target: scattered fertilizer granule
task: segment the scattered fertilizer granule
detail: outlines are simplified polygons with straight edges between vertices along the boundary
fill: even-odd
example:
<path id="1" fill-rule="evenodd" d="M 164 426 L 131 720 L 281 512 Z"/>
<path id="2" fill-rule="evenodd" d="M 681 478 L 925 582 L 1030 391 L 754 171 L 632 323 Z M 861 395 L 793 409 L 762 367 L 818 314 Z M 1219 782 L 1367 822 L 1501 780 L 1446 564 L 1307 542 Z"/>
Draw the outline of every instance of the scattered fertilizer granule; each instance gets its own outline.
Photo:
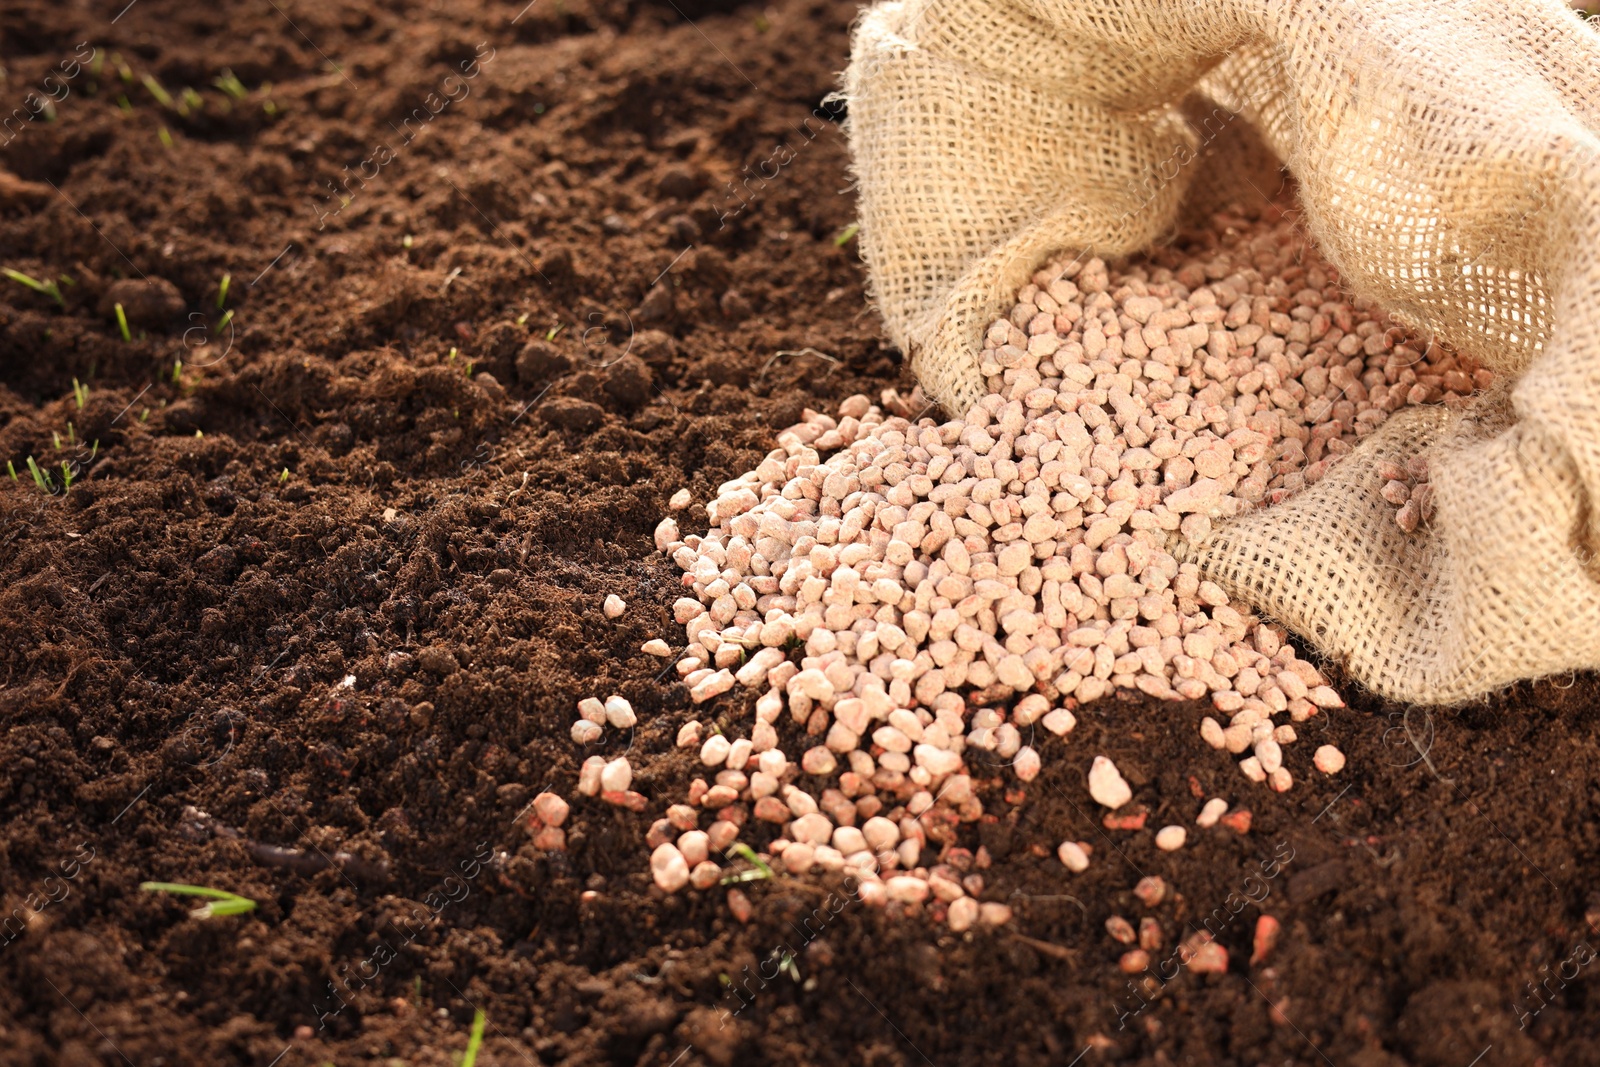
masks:
<path id="1" fill-rule="evenodd" d="M 1418 525 L 1430 521 L 1434 513 L 1433 490 L 1429 482 L 1429 468 L 1425 457 L 1416 456 L 1403 466 L 1387 461 L 1379 464 L 1377 473 L 1386 480 L 1381 492 L 1387 502 L 1397 507 L 1396 522 L 1407 534 L 1414 532 Z"/>
<path id="2" fill-rule="evenodd" d="M 1049 264 L 1019 294 L 1018 306 L 988 329 L 980 366 L 993 393 L 951 422 L 888 416 L 862 395 L 844 400 L 837 419 L 808 410 L 755 471 L 721 486 L 707 505 L 708 533 L 683 535 L 670 517 L 656 529 L 656 543 L 683 570 L 687 594 L 673 606 L 689 642 L 677 668 L 697 704 L 740 685 L 763 690 L 746 736 L 701 751 L 716 784 L 697 780 L 694 802 L 737 828 L 751 815 L 783 829 L 770 848 L 792 873 L 819 867 L 889 882 L 888 899 L 911 900 L 909 879 L 962 886 L 924 863 L 929 848 L 966 853 L 951 830 L 984 814 L 971 777 L 981 762 L 1012 764 L 1025 782 L 1041 765 L 1026 733 L 1036 722 L 1058 736 L 1072 730 L 1074 708 L 1121 688 L 1175 701 L 1208 698 L 1228 724 L 1206 717 L 1200 731 L 1209 744 L 1241 756 L 1240 773 L 1282 792 L 1294 783 L 1282 753 L 1299 723 L 1342 700 L 1283 637 L 1178 557 L 1182 543 L 1206 536 L 1214 520 L 1283 499 L 1312 482 L 1401 405 L 1457 400 L 1489 379 L 1452 352 L 1415 342 L 1365 305 L 1344 303 L 1335 277 L 1287 226 L 1258 226 L 1202 262 L 1113 273 L 1099 260 Z M 1096 801 L 1116 808 L 1132 795 L 1109 760 L 1097 759 L 1089 784 Z M 777 725 L 785 713 L 816 742 L 794 764 L 778 747 Z M 864 840 L 854 826 L 882 818 L 897 839 Z M 1421 521 L 1427 508 L 1409 485 L 1405 506 Z M 1163 844 L 1179 842 L 1180 827 L 1166 828 Z"/>

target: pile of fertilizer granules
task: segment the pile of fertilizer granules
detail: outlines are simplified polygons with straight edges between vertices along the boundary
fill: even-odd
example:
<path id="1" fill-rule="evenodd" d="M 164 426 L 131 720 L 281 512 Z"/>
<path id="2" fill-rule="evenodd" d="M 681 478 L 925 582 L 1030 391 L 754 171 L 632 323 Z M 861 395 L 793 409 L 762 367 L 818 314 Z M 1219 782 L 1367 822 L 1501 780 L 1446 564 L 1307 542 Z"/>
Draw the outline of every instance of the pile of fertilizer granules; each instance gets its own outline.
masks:
<path id="1" fill-rule="evenodd" d="M 1178 558 L 1181 543 L 1204 537 L 1213 521 L 1280 500 L 1320 478 L 1352 445 L 1403 405 L 1457 401 L 1490 381 L 1458 354 L 1416 342 L 1375 310 L 1344 298 L 1334 277 L 1290 226 L 1260 224 L 1202 263 L 1112 272 L 1099 260 L 1047 264 L 988 331 L 980 366 L 992 394 L 952 422 L 888 416 L 863 395 L 844 400 L 837 418 L 809 411 L 755 470 L 723 486 L 707 505 L 708 533 L 684 535 L 670 517 L 656 529 L 657 544 L 682 568 L 688 593 L 674 605 L 688 643 L 677 668 L 696 704 L 740 686 L 762 689 L 748 728 L 731 737 L 687 724 L 678 744 L 697 747 L 708 772 L 652 831 L 652 872 L 665 889 L 714 886 L 725 872 L 716 863 L 752 818 L 777 832 L 762 858 L 797 874 L 818 868 L 857 875 L 867 901 L 936 899 L 954 928 L 1005 920 L 1004 906 L 977 904 L 982 879 L 955 828 L 984 814 L 972 780 L 1005 764 L 1024 783 L 1039 774 L 1042 754 L 1028 740 L 1069 735 L 1077 706 L 1123 688 L 1170 700 L 1209 699 L 1217 714 L 1201 720 L 1201 738 L 1238 756 L 1241 773 L 1280 792 L 1294 783 L 1283 753 L 1300 723 L 1341 699 L 1276 630 Z M 625 764 L 592 757 L 579 790 L 638 807 Z M 1407 528 L 1428 520 L 1426 470 L 1394 471 L 1392 497 Z M 1132 797 L 1112 762 L 1099 757 L 1088 781 L 1093 799 L 1114 810 Z M 794 760 L 779 747 L 778 725 L 786 714 L 814 742 Z M 595 700 L 574 732 L 592 740 L 611 707 Z M 1343 767 L 1343 754 L 1325 745 L 1310 762 L 1326 774 Z M 1161 848 L 1181 848 L 1188 832 L 1169 825 L 1156 834 Z M 1087 850 L 1067 842 L 1062 860 L 1075 870 Z M 1217 798 L 1205 808 L 1214 823 L 1227 803 Z"/>

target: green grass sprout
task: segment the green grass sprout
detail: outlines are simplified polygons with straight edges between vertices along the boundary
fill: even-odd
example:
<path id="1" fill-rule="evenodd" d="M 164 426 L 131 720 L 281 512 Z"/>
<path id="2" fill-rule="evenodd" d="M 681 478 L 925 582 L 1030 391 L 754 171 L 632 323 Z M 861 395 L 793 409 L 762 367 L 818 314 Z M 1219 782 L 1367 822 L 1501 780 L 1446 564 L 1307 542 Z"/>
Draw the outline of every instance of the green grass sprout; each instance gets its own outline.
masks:
<path id="1" fill-rule="evenodd" d="M 64 299 L 56 282 L 43 282 L 15 269 L 4 267 L 3 272 L 6 277 L 35 291 L 51 297 L 64 309 L 65 305 Z"/>
<path id="2" fill-rule="evenodd" d="M 231 282 L 231 273 L 224 273 L 220 281 L 218 293 L 216 301 L 216 307 L 220 310 L 224 308 Z"/>
<path id="3" fill-rule="evenodd" d="M 486 1014 L 480 1009 L 476 1008 L 467 1046 L 462 1056 L 460 1067 L 474 1067 L 476 1059 L 482 1045 L 486 1021 Z"/>
<path id="4" fill-rule="evenodd" d="M 232 71 L 228 68 L 223 68 L 218 77 L 212 81 L 214 85 L 234 100 L 243 100 L 248 94 L 248 90 Z"/>
<path id="5" fill-rule="evenodd" d="M 227 328 L 234 316 L 234 309 L 227 309 L 219 321 L 217 329 L 220 330 Z"/>
<path id="6" fill-rule="evenodd" d="M 147 74 L 141 79 L 141 83 L 160 105 L 169 109 L 176 110 L 175 102 L 172 97 L 158 81 L 153 76 Z"/>
<path id="7" fill-rule="evenodd" d="M 286 466 L 282 471 L 279 477 L 279 481 L 280 485 L 285 483 L 290 479 L 291 475 L 289 470 Z"/>
<path id="8" fill-rule="evenodd" d="M 174 141 L 167 127 L 163 126 L 158 129 L 158 137 L 162 144 L 169 150 L 174 148 Z"/>
<path id="9" fill-rule="evenodd" d="M 131 343 L 131 334 L 124 307 L 120 302 L 114 304 L 114 309 L 120 333 L 124 341 Z"/>
<path id="10" fill-rule="evenodd" d="M 13 461 L 9 460 L 7 462 L 7 470 L 14 483 L 20 484 L 20 480 L 15 469 Z"/>
<path id="11" fill-rule="evenodd" d="M 183 363 L 181 359 L 175 361 L 171 380 L 175 383 L 181 383 L 182 377 Z"/>
<path id="12" fill-rule="evenodd" d="M 858 234 L 860 228 L 859 223 L 851 223 L 842 230 L 834 239 L 834 244 L 838 247 L 842 247 Z"/>
<path id="13" fill-rule="evenodd" d="M 63 485 L 64 491 L 69 490 L 74 477 L 71 466 L 68 461 L 62 461 L 61 465 Z"/>
<path id="14" fill-rule="evenodd" d="M 48 473 L 40 468 L 34 458 L 30 454 L 26 462 L 34 481 L 39 489 L 48 493 L 53 493 L 54 489 L 53 483 Z"/>
<path id="15" fill-rule="evenodd" d="M 723 885 L 738 884 L 761 880 L 769 880 L 775 877 L 773 870 L 750 846 L 742 842 L 736 842 L 727 852 L 731 855 L 736 855 L 751 863 L 754 869 L 743 871 L 723 877 L 719 883 Z"/>
<path id="16" fill-rule="evenodd" d="M 210 902 L 194 910 L 191 915 L 199 919 L 245 914 L 256 909 L 257 901 L 227 891 L 206 887 L 177 883 L 155 882 L 141 882 L 140 889 L 147 892 L 162 892 L 207 898 Z"/>
<path id="17" fill-rule="evenodd" d="M 203 110 L 204 104 L 204 99 L 193 87 L 185 87 L 180 95 L 177 109 L 179 114 L 186 116 L 192 112 Z"/>

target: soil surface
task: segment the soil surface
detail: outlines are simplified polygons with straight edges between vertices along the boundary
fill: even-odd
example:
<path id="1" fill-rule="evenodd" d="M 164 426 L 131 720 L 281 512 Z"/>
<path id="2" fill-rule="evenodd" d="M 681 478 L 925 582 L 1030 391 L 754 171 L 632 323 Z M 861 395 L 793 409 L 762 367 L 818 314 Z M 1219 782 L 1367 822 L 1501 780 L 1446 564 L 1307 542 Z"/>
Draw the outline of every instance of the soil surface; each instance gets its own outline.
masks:
<path id="1" fill-rule="evenodd" d="M 374 4 L 367 0 L 236 4 L 0 3 L 0 263 L 50 291 L 0 278 L 0 452 L 17 470 L 0 492 L 0 1064 L 456 1064 L 479 1009 L 487 1019 L 478 1064 L 1329 1064 L 1352 1067 L 1600 1063 L 1596 872 L 1600 870 L 1600 687 L 1591 676 L 1526 686 L 1454 713 L 1362 701 L 1308 724 L 1288 758 L 1299 785 L 1283 797 L 1251 785 L 1195 732 L 1203 706 L 1112 700 L 1085 709 L 1069 739 L 1039 738 L 1046 770 L 1004 818 L 969 829 L 993 857 L 984 896 L 1015 907 L 1012 926 L 955 936 L 923 916 L 873 911 L 824 881 L 747 882 L 754 913 L 738 919 L 722 890 L 666 897 L 648 881 L 644 831 L 697 771 L 671 741 L 686 719 L 745 716 L 750 690 L 693 709 L 669 665 L 638 651 L 649 637 L 682 641 L 669 609 L 682 585 L 650 534 L 677 488 L 707 495 L 754 465 L 801 410 L 913 384 L 865 303 L 836 87 L 856 6 L 819 0 L 559 0 Z M 525 807 L 546 786 L 571 797 L 581 752 L 568 735 L 578 698 L 617 692 L 632 700 L 641 725 L 598 748 L 633 758 L 645 814 L 575 798 L 565 853 L 532 847 Z M 1248 834 L 1218 825 L 1175 854 L 1097 823 L 1081 783 L 1095 753 L 1115 758 L 1155 823 L 1191 822 L 1203 796 L 1222 795 L 1254 813 Z M 1119 972 L 1107 917 L 1157 918 L 1165 944 L 1144 985 Z M 228 889 L 258 903 L 241 917 L 191 918 L 194 899 L 139 889 L 149 879 Z M 1164 965 L 1178 938 L 1209 923 L 1230 955 L 1223 975 Z M 1310 753 L 1328 739 L 1351 757 L 1337 779 L 1311 773 Z M 1074 877 L 1054 857 L 1064 838 L 1094 844 L 1094 864 Z M 1250 962 L 1259 915 L 1282 923 L 1276 946 Z M 1168 898 L 1147 908 L 1131 891 L 1144 874 L 1166 879 Z M 614 622 L 600 608 L 613 591 L 630 605 Z"/>

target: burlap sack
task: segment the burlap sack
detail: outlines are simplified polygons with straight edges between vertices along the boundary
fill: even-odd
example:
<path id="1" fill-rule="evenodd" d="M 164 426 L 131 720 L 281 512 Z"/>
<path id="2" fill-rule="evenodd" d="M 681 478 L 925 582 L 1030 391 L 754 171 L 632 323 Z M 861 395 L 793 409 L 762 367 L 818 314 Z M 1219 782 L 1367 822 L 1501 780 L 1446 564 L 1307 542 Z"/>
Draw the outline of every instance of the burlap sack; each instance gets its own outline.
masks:
<path id="1" fill-rule="evenodd" d="M 857 26 L 846 84 L 850 138 L 860 193 L 861 245 L 877 305 L 929 394 L 958 414 L 984 393 L 976 359 L 982 332 L 1049 252 L 1084 249 L 1108 258 L 1139 250 L 1170 231 L 1197 173 L 1236 188 L 1276 181 L 1238 150 L 1236 111 L 1295 175 L 1310 232 L 1356 294 L 1376 300 L 1401 321 L 1475 356 L 1508 383 L 1461 418 L 1431 411 L 1394 418 L 1314 487 L 1281 505 L 1243 515 L 1186 550 L 1214 580 L 1300 633 L 1381 695 L 1422 703 L 1458 703 L 1520 679 L 1600 665 L 1600 520 L 1594 492 L 1600 481 L 1600 35 L 1556 0 L 1439 3 L 1405 0 L 906 0 L 872 7 Z M 1379 458 L 1430 456 L 1438 510 L 1432 522 L 1409 537 L 1398 530 L 1372 467 Z"/>

